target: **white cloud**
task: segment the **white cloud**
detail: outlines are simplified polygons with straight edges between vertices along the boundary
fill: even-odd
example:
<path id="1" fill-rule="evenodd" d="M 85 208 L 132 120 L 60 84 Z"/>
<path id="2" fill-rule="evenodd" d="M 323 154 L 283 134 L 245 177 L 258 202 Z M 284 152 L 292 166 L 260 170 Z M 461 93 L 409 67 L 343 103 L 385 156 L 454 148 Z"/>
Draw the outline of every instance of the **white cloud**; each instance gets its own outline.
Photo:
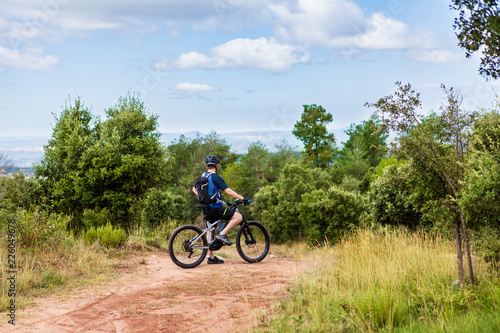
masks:
<path id="1" fill-rule="evenodd" d="M 461 53 L 445 50 L 410 50 L 406 53 L 408 57 L 418 62 L 437 63 L 455 63 L 462 62 L 466 57 Z"/>
<path id="2" fill-rule="evenodd" d="M 412 31 L 405 23 L 385 16 L 381 13 L 377 13 L 367 16 L 359 6 L 350 0 L 297 0 L 297 5 L 293 7 L 282 5 L 270 7 L 274 12 L 278 20 L 275 32 L 279 39 L 292 44 L 297 44 L 309 47 L 332 48 L 386 49 L 403 49 L 411 47 L 428 47 L 434 43 L 436 38 L 433 32 Z"/>
<path id="3" fill-rule="evenodd" d="M 58 58 L 52 55 L 45 55 L 42 48 L 33 48 L 22 52 L 18 50 L 14 50 L 5 48 L 0 46 L 0 68 L 5 67 L 10 67 L 27 70 L 36 71 L 40 71 L 45 70 L 49 68 L 58 62 Z"/>
<path id="4" fill-rule="evenodd" d="M 276 73 L 282 72 L 290 69 L 293 65 L 301 63 L 306 63 L 310 61 L 310 55 L 299 47 L 278 43 L 275 39 L 262 37 L 258 39 L 249 39 L 239 38 L 213 48 L 210 51 L 211 56 L 207 56 L 196 52 L 190 52 L 182 54 L 176 61 L 163 60 L 155 62 L 152 66 L 157 70 L 168 70 L 194 68 L 247 68 L 262 69 L 269 72 Z"/>
<path id="5" fill-rule="evenodd" d="M 207 85 L 208 84 L 202 84 L 185 82 L 183 83 L 179 83 L 171 89 L 178 93 L 196 94 L 204 92 L 212 92 L 219 91 L 219 88 Z"/>
<path id="6" fill-rule="evenodd" d="M 441 84 L 435 83 L 426 83 L 428 84 L 424 84 L 418 87 L 419 90 L 423 90 L 432 91 L 441 90 Z"/>

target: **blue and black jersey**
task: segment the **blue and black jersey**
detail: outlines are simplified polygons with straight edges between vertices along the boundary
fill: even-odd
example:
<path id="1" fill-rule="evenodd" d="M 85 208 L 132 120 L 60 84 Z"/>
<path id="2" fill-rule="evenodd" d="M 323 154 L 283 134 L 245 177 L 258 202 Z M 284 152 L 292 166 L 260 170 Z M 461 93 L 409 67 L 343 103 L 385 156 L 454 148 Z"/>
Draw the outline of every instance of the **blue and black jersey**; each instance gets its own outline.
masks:
<path id="1" fill-rule="evenodd" d="M 222 204 L 223 200 L 220 191 L 223 191 L 228 188 L 228 187 L 223 179 L 219 175 L 214 173 L 207 172 L 203 174 L 205 175 L 203 176 L 208 176 L 208 185 L 209 183 L 208 190 L 209 196 L 214 198 L 217 199 L 217 203 L 209 205 L 213 208 L 223 207 L 222 206 Z"/>

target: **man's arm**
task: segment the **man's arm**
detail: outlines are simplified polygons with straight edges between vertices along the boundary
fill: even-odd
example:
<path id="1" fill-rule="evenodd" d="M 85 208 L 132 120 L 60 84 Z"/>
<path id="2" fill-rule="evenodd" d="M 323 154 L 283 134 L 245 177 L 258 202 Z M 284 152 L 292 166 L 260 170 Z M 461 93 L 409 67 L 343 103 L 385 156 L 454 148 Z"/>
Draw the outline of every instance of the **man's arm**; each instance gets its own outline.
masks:
<path id="1" fill-rule="evenodd" d="M 198 193 L 195 187 L 193 186 L 192 190 L 195 194 L 197 197 Z"/>
<path id="2" fill-rule="evenodd" d="M 238 194 L 234 191 L 228 187 L 228 188 L 225 189 L 224 192 L 225 193 L 228 195 L 237 199 L 244 200 L 244 197 Z"/>

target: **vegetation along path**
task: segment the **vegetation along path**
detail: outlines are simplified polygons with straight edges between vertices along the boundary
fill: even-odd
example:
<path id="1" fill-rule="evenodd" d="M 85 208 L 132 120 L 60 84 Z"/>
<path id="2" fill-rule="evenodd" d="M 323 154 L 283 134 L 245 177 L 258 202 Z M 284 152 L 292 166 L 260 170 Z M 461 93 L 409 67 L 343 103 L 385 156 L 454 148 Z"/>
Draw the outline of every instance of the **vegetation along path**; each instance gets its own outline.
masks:
<path id="1" fill-rule="evenodd" d="M 285 294 L 289 278 L 299 272 L 303 266 L 301 263 L 279 258 L 266 258 L 263 262 L 256 264 L 249 264 L 240 259 L 226 259 L 224 265 L 209 265 L 205 263 L 194 269 L 184 270 L 174 265 L 166 252 L 158 252 L 145 258 L 147 264 L 139 264 L 116 280 L 78 292 L 53 296 L 38 301 L 36 306 L 20 310 L 15 328 L 6 324 L 0 325 L 0 331 L 29 332 L 230 332 L 251 331 L 254 325 L 267 321 L 271 307 Z"/>

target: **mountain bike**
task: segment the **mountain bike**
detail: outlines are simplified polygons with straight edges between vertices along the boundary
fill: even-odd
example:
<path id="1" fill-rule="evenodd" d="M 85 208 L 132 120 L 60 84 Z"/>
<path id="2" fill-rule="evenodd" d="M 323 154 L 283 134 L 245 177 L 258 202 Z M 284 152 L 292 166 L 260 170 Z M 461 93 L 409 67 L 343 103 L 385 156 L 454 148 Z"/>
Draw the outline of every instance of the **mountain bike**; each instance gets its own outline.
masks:
<path id="1" fill-rule="evenodd" d="M 175 230 L 172 234 L 169 240 L 168 249 L 169 254 L 173 262 L 180 267 L 185 268 L 193 268 L 202 263 L 206 256 L 208 250 L 215 251 L 220 249 L 225 245 L 214 237 L 221 232 L 227 224 L 227 221 L 219 220 L 211 223 L 204 214 L 203 220 L 206 226 L 203 230 L 194 225 L 184 225 Z M 243 219 L 237 232 L 235 243 L 237 251 L 241 258 L 250 263 L 254 263 L 262 261 L 268 254 L 270 246 L 270 242 L 269 235 L 265 227 L 261 223 L 254 221 L 247 221 L 243 213 Z M 232 209 L 239 213 L 238 205 L 245 202 L 239 199 L 232 203 L 226 203 L 228 209 Z M 199 208 L 205 208 L 205 206 L 196 206 Z"/>

